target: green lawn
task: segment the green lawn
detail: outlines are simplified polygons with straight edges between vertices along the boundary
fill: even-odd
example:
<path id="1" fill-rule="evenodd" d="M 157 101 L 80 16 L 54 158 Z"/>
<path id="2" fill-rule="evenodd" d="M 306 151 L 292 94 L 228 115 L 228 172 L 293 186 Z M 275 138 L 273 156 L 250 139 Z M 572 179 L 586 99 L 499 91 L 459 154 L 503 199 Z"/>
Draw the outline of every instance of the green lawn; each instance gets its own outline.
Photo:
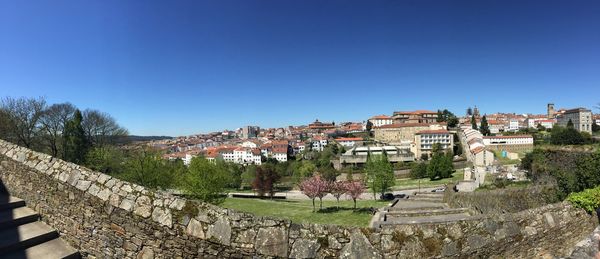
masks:
<path id="1" fill-rule="evenodd" d="M 319 212 L 312 212 L 312 200 L 267 200 L 239 198 L 228 198 L 220 206 L 254 214 L 260 216 L 268 216 L 289 219 L 297 223 L 311 223 L 341 225 L 367 227 L 372 217 L 367 208 L 373 207 L 380 208 L 387 206 L 390 202 L 386 201 L 362 200 L 357 200 L 357 208 L 363 208 L 363 210 L 353 211 L 353 201 L 340 201 L 338 206 L 337 201 L 323 201 L 323 210 Z M 315 202 L 317 209 L 319 208 L 318 198 Z"/>
<path id="2" fill-rule="evenodd" d="M 432 187 L 442 185 L 459 181 L 464 179 L 464 173 L 463 169 L 457 169 L 452 178 L 448 178 L 431 181 L 429 178 L 420 179 L 420 187 L 423 188 Z M 396 190 L 413 189 L 419 187 L 419 179 L 413 179 L 407 178 L 409 179 L 396 179 L 395 184 L 391 189 Z"/>

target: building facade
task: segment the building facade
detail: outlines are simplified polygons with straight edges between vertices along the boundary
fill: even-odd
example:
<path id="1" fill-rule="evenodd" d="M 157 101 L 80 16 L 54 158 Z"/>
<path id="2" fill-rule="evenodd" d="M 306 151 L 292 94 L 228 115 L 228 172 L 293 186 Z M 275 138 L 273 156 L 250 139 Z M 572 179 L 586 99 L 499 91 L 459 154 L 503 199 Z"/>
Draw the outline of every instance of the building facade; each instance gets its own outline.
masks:
<path id="1" fill-rule="evenodd" d="M 424 110 L 418 110 L 416 111 L 397 111 L 393 113 L 393 117 L 394 123 L 436 123 L 438 114 L 434 111 Z"/>
<path id="2" fill-rule="evenodd" d="M 449 131 L 445 130 L 424 130 L 416 133 L 415 138 L 415 143 L 413 152 L 416 158 L 420 158 L 424 154 L 430 155 L 432 153 L 433 145 L 438 144 L 442 150 L 452 150 L 453 146 L 453 135 Z"/>
<path id="3" fill-rule="evenodd" d="M 383 115 L 377 115 L 379 116 L 374 116 L 368 120 L 372 123 L 373 127 L 379 127 L 385 125 L 393 124 L 394 122 L 393 118 L 391 116 Z"/>
<path id="4" fill-rule="evenodd" d="M 592 125 L 593 123 L 591 110 L 583 108 L 576 108 L 574 109 L 567 110 L 562 114 L 557 117 L 557 124 L 563 127 L 567 126 L 569 119 L 573 124 L 575 129 L 581 132 L 586 132 L 592 135 Z"/>
<path id="5" fill-rule="evenodd" d="M 520 152 L 524 152 L 533 150 L 534 142 L 533 136 L 529 135 L 516 135 L 512 136 L 483 136 L 483 142 L 486 147 L 491 150 L 498 151 Z"/>

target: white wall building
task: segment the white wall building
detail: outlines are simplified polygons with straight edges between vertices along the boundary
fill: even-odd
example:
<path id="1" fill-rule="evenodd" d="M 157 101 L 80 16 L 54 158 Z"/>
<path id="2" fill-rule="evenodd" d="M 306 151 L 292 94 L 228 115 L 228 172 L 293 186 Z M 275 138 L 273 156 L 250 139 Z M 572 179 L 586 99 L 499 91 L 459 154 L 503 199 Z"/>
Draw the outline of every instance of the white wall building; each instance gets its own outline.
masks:
<path id="1" fill-rule="evenodd" d="M 379 127 L 384 125 L 393 124 L 393 119 L 391 116 L 383 115 L 377 115 L 379 116 L 374 116 L 368 120 L 373 124 L 373 127 Z"/>
<path id="2" fill-rule="evenodd" d="M 314 138 L 312 142 L 312 150 L 317 151 L 323 151 L 323 150 L 328 144 L 328 140 L 324 137 L 318 136 Z"/>
<path id="3" fill-rule="evenodd" d="M 354 138 L 339 138 L 335 139 L 336 142 L 345 147 L 353 147 L 357 145 L 359 143 L 363 141 L 363 139 L 361 138 L 356 137 Z"/>

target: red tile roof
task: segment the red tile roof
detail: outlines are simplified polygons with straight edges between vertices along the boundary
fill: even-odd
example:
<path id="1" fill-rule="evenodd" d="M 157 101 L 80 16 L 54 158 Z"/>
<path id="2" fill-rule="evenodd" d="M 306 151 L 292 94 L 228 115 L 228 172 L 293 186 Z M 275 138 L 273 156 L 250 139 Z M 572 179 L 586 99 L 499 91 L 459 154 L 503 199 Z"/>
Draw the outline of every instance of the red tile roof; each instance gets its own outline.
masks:
<path id="1" fill-rule="evenodd" d="M 383 115 L 377 115 L 370 118 L 371 119 L 392 119 L 392 117 L 391 116 Z"/>
<path id="2" fill-rule="evenodd" d="M 383 125 L 375 128 L 394 128 L 411 127 L 426 127 L 430 125 L 432 125 L 428 123 L 395 123 L 393 124 Z"/>

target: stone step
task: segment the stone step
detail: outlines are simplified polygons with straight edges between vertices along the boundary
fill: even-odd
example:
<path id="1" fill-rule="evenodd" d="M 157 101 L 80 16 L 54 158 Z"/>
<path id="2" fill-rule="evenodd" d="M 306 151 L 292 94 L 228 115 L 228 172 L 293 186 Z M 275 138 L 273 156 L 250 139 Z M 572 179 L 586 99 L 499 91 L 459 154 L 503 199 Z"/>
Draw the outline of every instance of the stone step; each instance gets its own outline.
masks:
<path id="1" fill-rule="evenodd" d="M 20 207 L 24 207 L 25 205 L 25 201 L 21 199 L 14 197 L 10 196 L 0 195 L 0 211 L 7 210 Z"/>
<path id="2" fill-rule="evenodd" d="M 2 229 L 20 225 L 21 225 L 39 220 L 39 215 L 34 211 L 26 207 L 21 207 L 17 208 L 9 209 L 0 211 L 0 230 Z"/>
<path id="3" fill-rule="evenodd" d="M 422 210 L 426 210 L 443 209 L 448 207 L 445 203 L 433 202 L 421 201 L 407 200 L 403 200 L 398 202 L 387 210 L 391 212 L 396 211 L 407 211 Z"/>
<path id="4" fill-rule="evenodd" d="M 77 251 L 62 240 L 58 238 L 28 248 L 23 250 L 14 251 L 8 254 L 0 256 L 3 258 L 6 259 L 42 258 L 47 259 L 77 259 L 81 258 L 80 254 Z"/>
<path id="5" fill-rule="evenodd" d="M 445 195 L 442 193 L 426 192 L 416 192 L 413 196 L 430 197 L 442 197 Z"/>
<path id="6" fill-rule="evenodd" d="M 442 209 L 422 209 L 418 210 L 396 211 L 392 211 L 387 213 L 387 215 L 391 215 L 397 217 L 411 217 L 424 216 L 441 215 L 456 214 L 465 213 L 470 214 L 470 210 L 466 208 L 444 208 Z"/>
<path id="7" fill-rule="evenodd" d="M 459 214 L 437 215 L 428 216 L 406 217 L 395 217 L 392 215 L 386 215 L 385 225 L 400 225 L 423 224 L 440 223 L 453 222 L 467 219 L 471 216 L 467 213 L 457 213 Z"/>
<path id="8" fill-rule="evenodd" d="M 444 202 L 443 198 L 434 197 L 430 197 L 414 196 L 410 196 L 408 200 L 419 201 L 424 201 L 431 202 L 442 203 Z"/>
<path id="9" fill-rule="evenodd" d="M 27 248 L 59 237 L 59 234 L 52 228 L 42 222 L 39 221 L 25 224 L 4 229 L 0 231 L 0 254 L 4 254 L 13 251 Z"/>

